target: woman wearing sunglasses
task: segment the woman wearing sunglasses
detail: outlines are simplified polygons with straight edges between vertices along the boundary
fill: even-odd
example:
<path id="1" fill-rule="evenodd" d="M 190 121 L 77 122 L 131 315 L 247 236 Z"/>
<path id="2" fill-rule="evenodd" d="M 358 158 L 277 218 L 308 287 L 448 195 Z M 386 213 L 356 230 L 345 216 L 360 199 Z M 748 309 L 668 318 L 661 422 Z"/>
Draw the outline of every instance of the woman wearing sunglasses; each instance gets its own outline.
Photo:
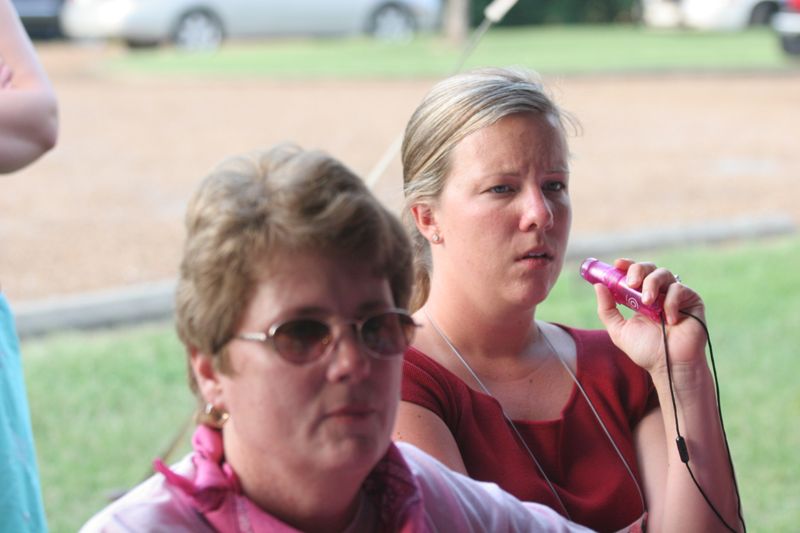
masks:
<path id="1" fill-rule="evenodd" d="M 193 452 L 172 467 L 156 462 L 158 473 L 91 519 L 83 531 L 446 531 L 489 531 L 580 530 L 545 506 L 522 503 L 492 485 L 482 484 L 454 473 L 410 445 L 393 445 L 390 438 L 400 394 L 402 356 L 417 327 L 404 309 L 411 291 L 411 247 L 400 223 L 380 205 L 355 175 L 326 155 L 283 144 L 273 149 L 227 160 L 206 178 L 190 203 L 186 219 L 187 235 L 177 292 L 177 328 L 188 354 L 190 382 L 199 402 L 199 424 L 193 438 Z"/>

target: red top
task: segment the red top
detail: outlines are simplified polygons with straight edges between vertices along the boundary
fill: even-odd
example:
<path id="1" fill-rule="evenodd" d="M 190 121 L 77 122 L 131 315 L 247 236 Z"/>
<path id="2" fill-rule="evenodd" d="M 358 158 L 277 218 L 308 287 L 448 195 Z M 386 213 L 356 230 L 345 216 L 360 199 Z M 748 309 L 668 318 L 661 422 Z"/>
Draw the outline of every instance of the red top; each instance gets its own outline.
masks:
<path id="1" fill-rule="evenodd" d="M 600 531 L 614 531 L 629 525 L 641 516 L 643 512 L 637 488 L 579 390 L 575 386 L 558 420 L 513 422 L 542 466 L 574 521 Z M 527 452 L 503 417 L 500 404 L 493 398 L 470 388 L 461 379 L 415 348 L 410 348 L 405 355 L 402 391 L 402 399 L 429 409 L 443 420 L 454 435 L 469 475 L 478 480 L 492 481 L 522 500 L 541 502 L 560 512 L 561 508 Z M 658 406 L 658 399 L 650 377 L 613 344 L 605 331 L 578 330 L 561 326 L 575 341 L 577 353 L 577 377 L 641 486 L 632 431 L 647 412 Z"/>

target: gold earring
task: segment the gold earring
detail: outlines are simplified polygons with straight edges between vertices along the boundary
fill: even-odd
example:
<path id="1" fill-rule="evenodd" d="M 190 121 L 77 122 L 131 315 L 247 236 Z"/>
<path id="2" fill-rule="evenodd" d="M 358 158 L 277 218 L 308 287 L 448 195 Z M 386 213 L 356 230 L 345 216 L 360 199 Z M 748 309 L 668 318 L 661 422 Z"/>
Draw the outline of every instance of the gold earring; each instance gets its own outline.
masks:
<path id="1" fill-rule="evenodd" d="M 209 402 L 205 404 L 202 423 L 211 427 L 218 429 L 222 428 L 229 418 L 229 413 L 226 411 L 218 409 L 216 406 Z"/>

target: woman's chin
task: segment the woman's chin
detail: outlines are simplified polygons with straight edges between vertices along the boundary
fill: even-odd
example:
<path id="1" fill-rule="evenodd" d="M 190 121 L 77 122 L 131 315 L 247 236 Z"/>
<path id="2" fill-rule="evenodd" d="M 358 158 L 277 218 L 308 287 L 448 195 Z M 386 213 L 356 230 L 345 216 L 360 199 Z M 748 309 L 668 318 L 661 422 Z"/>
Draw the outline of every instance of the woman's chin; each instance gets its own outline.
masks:
<path id="1" fill-rule="evenodd" d="M 376 465 L 385 454 L 390 444 L 390 438 L 378 438 L 362 435 L 360 436 L 352 436 L 325 446 L 317 452 L 317 458 L 323 462 L 327 470 L 335 470 L 344 469 L 348 471 L 358 470 L 369 471 Z"/>

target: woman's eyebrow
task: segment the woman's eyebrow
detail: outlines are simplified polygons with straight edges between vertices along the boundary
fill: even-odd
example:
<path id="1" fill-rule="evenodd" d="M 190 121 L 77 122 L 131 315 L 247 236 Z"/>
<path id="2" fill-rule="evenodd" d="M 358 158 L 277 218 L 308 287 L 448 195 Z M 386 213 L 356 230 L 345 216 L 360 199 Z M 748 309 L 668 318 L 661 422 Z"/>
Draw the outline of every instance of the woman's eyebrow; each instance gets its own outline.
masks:
<path id="1" fill-rule="evenodd" d="M 546 170 L 546 173 L 551 174 L 557 173 L 568 174 L 570 173 L 570 168 L 568 165 L 564 166 L 553 167 Z"/>
<path id="2" fill-rule="evenodd" d="M 358 313 L 361 315 L 371 312 L 393 307 L 392 303 L 387 301 L 383 299 L 375 299 L 362 303 L 358 308 Z"/>
<path id="3" fill-rule="evenodd" d="M 331 314 L 329 309 L 319 306 L 301 306 L 297 307 L 291 307 L 280 313 L 280 317 L 284 318 L 293 317 L 317 317 Z"/>

